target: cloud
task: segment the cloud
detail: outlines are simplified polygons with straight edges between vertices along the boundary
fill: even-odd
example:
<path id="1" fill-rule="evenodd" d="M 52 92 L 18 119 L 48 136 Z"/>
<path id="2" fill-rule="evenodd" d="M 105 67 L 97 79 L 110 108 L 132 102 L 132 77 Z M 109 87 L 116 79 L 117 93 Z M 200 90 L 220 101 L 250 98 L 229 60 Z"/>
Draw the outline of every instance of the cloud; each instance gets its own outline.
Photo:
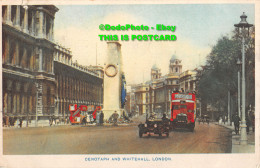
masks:
<path id="1" fill-rule="evenodd" d="M 201 48 L 191 43 L 189 39 L 185 39 L 181 36 L 177 36 L 177 41 L 171 41 L 167 42 L 163 41 L 131 41 L 124 42 L 120 40 L 122 47 L 122 51 L 124 70 L 126 77 L 127 83 L 141 83 L 150 80 L 150 72 L 152 65 L 156 63 L 158 67 L 162 69 L 162 74 L 165 75 L 169 70 L 169 61 L 172 55 L 176 52 L 177 58 L 182 60 L 183 70 L 193 69 L 201 63 L 205 62 L 205 57 L 210 51 L 210 47 Z M 139 17 L 132 14 L 121 12 L 113 12 L 103 18 L 94 18 L 86 22 L 83 26 L 71 25 L 67 24 L 67 27 L 61 28 L 55 30 L 55 40 L 59 43 L 68 48 L 70 48 L 73 54 L 73 60 L 83 65 L 96 65 L 96 55 L 97 57 L 97 64 L 104 65 L 107 50 L 106 41 L 100 41 L 98 34 L 116 34 L 120 37 L 121 34 L 158 34 L 158 32 L 152 31 L 102 31 L 97 27 L 101 24 L 120 25 L 130 24 L 139 25 L 150 25 L 145 20 L 141 20 Z M 167 34 L 167 31 L 162 33 Z"/>

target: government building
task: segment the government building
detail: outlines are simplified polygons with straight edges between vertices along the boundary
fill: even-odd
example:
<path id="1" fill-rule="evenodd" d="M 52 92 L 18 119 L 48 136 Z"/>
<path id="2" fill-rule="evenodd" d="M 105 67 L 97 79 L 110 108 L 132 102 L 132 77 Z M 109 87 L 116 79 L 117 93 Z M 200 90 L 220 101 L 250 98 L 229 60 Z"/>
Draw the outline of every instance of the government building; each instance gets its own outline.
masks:
<path id="1" fill-rule="evenodd" d="M 54 43 L 54 27 L 55 13 L 58 12 L 58 8 L 52 5 L 42 5 L 24 6 L 8 5 L 2 7 L 2 85 L 3 117 L 6 125 L 14 125 L 18 119 L 26 123 L 26 126 L 31 125 L 43 125 L 47 123 L 50 117 L 54 117 L 63 120 L 69 116 L 68 104 L 82 104 L 94 106 L 100 106 L 103 102 L 103 69 L 99 67 L 90 67 L 84 66 L 72 61 L 72 54 L 70 50 Z"/>
<path id="2" fill-rule="evenodd" d="M 162 113 L 166 112 L 168 114 L 170 113 L 171 93 L 177 90 L 181 90 L 185 92 L 196 91 L 196 85 L 197 79 L 196 77 L 197 71 L 193 70 L 189 70 L 182 72 L 182 67 L 181 60 L 176 57 L 174 54 L 169 61 L 169 69 L 168 74 L 163 76 L 160 67 L 159 69 L 155 63 L 151 69 L 151 80 L 144 83 L 139 84 L 133 86 L 133 93 L 128 93 L 129 95 L 134 93 L 135 97 L 135 105 L 132 105 L 133 108 L 129 111 L 134 111 L 139 115 L 150 113 Z"/>

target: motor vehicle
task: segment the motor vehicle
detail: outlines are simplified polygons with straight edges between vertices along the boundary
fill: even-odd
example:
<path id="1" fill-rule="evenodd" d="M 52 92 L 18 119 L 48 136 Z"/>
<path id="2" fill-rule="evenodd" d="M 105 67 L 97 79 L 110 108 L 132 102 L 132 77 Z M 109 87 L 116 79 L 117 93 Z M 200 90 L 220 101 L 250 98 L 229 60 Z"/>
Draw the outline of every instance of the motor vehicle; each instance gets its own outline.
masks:
<path id="1" fill-rule="evenodd" d="M 140 138 L 145 134 L 149 136 L 156 134 L 160 135 L 158 136 L 163 136 L 161 135 L 165 134 L 167 138 L 169 136 L 170 126 L 170 120 L 165 117 L 163 118 L 157 118 L 157 117 L 153 115 L 152 114 L 150 118 L 146 117 L 146 121 L 143 125 L 142 123 L 138 125 L 139 129 L 139 136 Z"/>
<path id="2" fill-rule="evenodd" d="M 195 127 L 196 111 L 196 97 L 195 93 L 187 93 L 174 92 L 171 96 L 171 129 L 174 130 L 178 128 L 187 128 L 191 131 L 193 132 Z"/>
<path id="3" fill-rule="evenodd" d="M 94 105 L 92 109 L 87 106 L 88 105 L 81 105 L 80 104 L 79 109 L 77 104 L 70 104 L 69 107 L 70 115 L 69 119 L 72 125 L 78 124 L 82 124 L 93 123 L 96 119 L 96 113 L 101 110 L 101 106 L 96 106 L 96 108 L 94 108 Z"/>

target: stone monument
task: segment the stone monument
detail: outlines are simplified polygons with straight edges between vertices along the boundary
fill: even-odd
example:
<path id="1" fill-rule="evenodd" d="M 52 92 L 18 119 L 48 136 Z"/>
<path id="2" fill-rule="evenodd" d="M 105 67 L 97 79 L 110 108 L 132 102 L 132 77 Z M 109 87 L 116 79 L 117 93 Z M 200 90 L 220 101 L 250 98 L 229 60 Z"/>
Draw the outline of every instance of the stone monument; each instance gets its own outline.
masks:
<path id="1" fill-rule="evenodd" d="M 121 108 L 121 103 L 120 99 L 121 95 L 121 90 L 122 66 L 121 45 L 119 42 L 107 42 L 107 58 L 105 63 L 104 72 L 104 99 L 103 103 L 104 105 L 103 109 L 104 115 L 104 120 L 108 120 L 116 110 L 120 117 L 121 115 L 123 110 Z"/>

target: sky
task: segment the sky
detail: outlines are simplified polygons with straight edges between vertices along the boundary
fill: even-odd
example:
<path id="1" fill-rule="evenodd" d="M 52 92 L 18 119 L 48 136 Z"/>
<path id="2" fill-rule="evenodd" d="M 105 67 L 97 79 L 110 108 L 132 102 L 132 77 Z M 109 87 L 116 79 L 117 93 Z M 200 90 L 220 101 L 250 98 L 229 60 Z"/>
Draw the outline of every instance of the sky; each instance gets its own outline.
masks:
<path id="1" fill-rule="evenodd" d="M 250 24 L 255 24 L 255 8 L 254 4 L 152 4 L 140 5 L 137 4 L 133 5 L 69 5 L 57 6 L 59 9 L 55 16 L 55 28 L 54 26 L 55 41 L 59 44 L 71 50 L 73 57 L 72 59 L 82 65 L 99 65 L 104 66 L 107 54 L 107 45 L 105 41 L 100 41 L 99 35 L 118 35 L 125 34 L 129 35 L 159 34 L 176 35 L 177 41 L 121 41 L 120 39 L 123 61 L 123 68 L 126 78 L 127 84 L 141 83 L 151 79 L 150 74 L 151 68 L 155 63 L 161 70 L 163 76 L 169 72 L 169 61 L 173 55 L 182 60 L 183 70 L 192 70 L 200 65 L 204 65 L 208 54 L 221 36 L 230 35 L 234 28 L 234 24 L 240 23 L 240 17 L 244 11 L 248 17 L 247 20 Z M 157 24 L 162 24 L 166 26 L 176 26 L 176 32 L 151 30 L 147 31 L 103 31 L 99 30 L 99 24 L 108 24 L 115 26 L 119 25 L 131 24 L 138 26 L 142 25 L 151 27 Z"/>

